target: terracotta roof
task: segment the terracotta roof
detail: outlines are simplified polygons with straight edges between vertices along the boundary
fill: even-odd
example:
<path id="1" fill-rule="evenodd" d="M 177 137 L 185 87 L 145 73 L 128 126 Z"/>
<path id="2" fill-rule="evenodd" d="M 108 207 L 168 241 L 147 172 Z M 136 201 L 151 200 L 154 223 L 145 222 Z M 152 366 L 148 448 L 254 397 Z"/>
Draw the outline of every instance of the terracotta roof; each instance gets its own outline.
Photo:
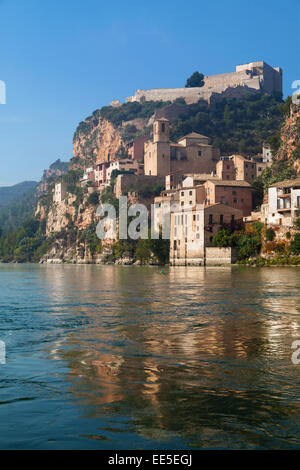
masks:
<path id="1" fill-rule="evenodd" d="M 186 135 L 179 139 L 179 141 L 180 141 L 186 138 L 193 138 L 197 139 L 202 138 L 208 139 L 208 137 L 195 132 L 191 132 L 193 133 L 190 133 Z"/>
<path id="2" fill-rule="evenodd" d="M 270 187 L 276 187 L 281 188 L 297 186 L 299 185 L 300 187 L 300 177 L 292 180 L 284 181 L 272 184 Z"/>

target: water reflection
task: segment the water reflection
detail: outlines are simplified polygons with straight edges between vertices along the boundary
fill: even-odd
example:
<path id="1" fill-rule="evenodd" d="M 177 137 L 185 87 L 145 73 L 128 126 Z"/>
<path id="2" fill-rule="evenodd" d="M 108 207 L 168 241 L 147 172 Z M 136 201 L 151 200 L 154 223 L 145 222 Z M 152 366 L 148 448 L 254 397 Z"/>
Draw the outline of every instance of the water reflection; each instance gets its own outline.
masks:
<path id="1" fill-rule="evenodd" d="M 121 416 L 126 417 L 126 432 L 135 433 L 153 441 L 153 449 L 160 440 L 172 445 L 173 439 L 180 438 L 187 446 L 240 448 L 251 447 L 286 448 L 299 445 L 299 381 L 296 367 L 291 363 L 291 342 L 300 337 L 299 324 L 299 270 L 291 268 L 252 269 L 246 268 L 170 268 L 164 276 L 155 268 L 133 268 L 109 266 L 46 266 L 43 273 L 50 301 L 49 310 L 63 330 L 64 340 L 53 342 L 48 354 L 54 359 L 60 358 L 68 364 L 69 390 L 80 407 L 82 415 L 94 420 L 105 415 L 117 420 Z M 93 438 L 104 434 L 108 430 L 103 428 L 94 433 Z M 114 433 L 116 423 L 108 429 Z"/>

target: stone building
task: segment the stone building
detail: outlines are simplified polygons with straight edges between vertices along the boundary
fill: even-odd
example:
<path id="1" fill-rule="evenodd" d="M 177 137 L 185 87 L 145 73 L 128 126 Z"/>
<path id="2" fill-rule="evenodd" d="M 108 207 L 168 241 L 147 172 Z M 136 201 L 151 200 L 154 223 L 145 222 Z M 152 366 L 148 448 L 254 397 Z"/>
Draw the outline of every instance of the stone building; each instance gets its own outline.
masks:
<path id="1" fill-rule="evenodd" d="M 268 166 L 268 163 L 264 162 L 262 157 L 247 157 L 237 154 L 229 156 L 222 156 L 216 166 L 216 172 L 219 177 L 223 179 L 234 179 L 239 180 L 246 181 L 252 184 L 255 179 L 262 174 L 263 170 Z"/>
<path id="2" fill-rule="evenodd" d="M 176 173 L 178 175 L 188 173 L 209 173 L 215 170 L 216 163 L 219 158 L 219 149 L 213 148 L 209 143 L 208 137 L 196 133 L 192 133 L 182 138 L 176 143 L 170 142 L 170 121 L 164 118 L 154 120 L 153 129 L 153 141 L 150 140 L 145 143 L 144 152 L 144 167 L 145 175 L 155 175 L 164 176 Z"/>
<path id="3" fill-rule="evenodd" d="M 235 221 L 242 220 L 242 212 L 237 209 L 219 203 L 208 205 L 197 205 L 182 209 L 181 206 L 178 210 L 171 213 L 170 232 L 170 265 L 201 265 L 205 264 L 206 248 L 212 246 L 212 241 L 217 232 L 222 228 L 224 224 L 229 224 Z"/>
<path id="4" fill-rule="evenodd" d="M 111 175 L 114 170 L 116 170 L 130 172 L 137 175 L 143 175 L 143 164 L 140 164 L 137 160 L 125 159 L 115 161 L 111 162 L 109 166 L 106 171 L 106 183 L 104 184 L 109 185 L 111 182 Z"/>
<path id="5" fill-rule="evenodd" d="M 60 183 L 56 183 L 54 188 L 53 201 L 55 203 L 59 203 L 63 201 L 65 199 L 66 195 L 66 183 L 62 182 L 58 182 Z"/>
<path id="6" fill-rule="evenodd" d="M 251 91 L 258 92 L 272 93 L 276 91 L 282 92 L 282 70 L 278 67 L 272 67 L 263 61 L 258 61 L 236 66 L 235 72 L 221 74 L 208 76 L 205 76 L 203 87 L 187 88 L 172 88 L 144 90 L 139 90 L 132 96 L 126 99 L 127 102 L 161 101 L 174 101 L 179 98 L 184 98 L 187 103 L 195 103 L 201 99 L 210 102 L 216 95 L 232 97 L 238 97 Z"/>
<path id="7" fill-rule="evenodd" d="M 205 203 L 209 205 L 216 203 L 221 203 L 229 206 L 233 208 L 241 210 L 244 216 L 250 215 L 252 208 L 252 192 L 250 184 L 245 181 L 236 181 L 238 180 L 230 181 L 214 180 L 210 179 L 204 183 L 205 195 Z"/>

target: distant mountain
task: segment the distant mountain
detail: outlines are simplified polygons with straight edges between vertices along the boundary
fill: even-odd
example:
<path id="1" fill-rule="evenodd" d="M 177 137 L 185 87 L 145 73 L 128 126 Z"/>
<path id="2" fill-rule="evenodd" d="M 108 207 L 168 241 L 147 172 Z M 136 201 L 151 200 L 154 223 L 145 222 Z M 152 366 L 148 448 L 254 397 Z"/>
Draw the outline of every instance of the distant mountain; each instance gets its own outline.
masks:
<path id="1" fill-rule="evenodd" d="M 0 233 L 2 232 L 6 233 L 15 229 L 21 225 L 27 219 L 33 216 L 37 198 L 36 193 L 37 183 L 32 181 L 27 181 L 8 187 L 0 187 Z"/>
<path id="2" fill-rule="evenodd" d="M 33 181 L 25 181 L 15 185 L 6 187 L 0 187 L 0 207 L 5 205 L 9 203 L 14 200 L 26 197 L 28 191 L 35 189 L 37 185 L 37 183 Z"/>

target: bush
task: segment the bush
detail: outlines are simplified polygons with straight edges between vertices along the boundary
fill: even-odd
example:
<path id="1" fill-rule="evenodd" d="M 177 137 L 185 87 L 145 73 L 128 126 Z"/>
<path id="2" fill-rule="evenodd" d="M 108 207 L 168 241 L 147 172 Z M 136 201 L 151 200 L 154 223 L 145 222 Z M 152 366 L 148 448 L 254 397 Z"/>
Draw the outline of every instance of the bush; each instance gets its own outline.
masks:
<path id="1" fill-rule="evenodd" d="M 266 232 L 265 233 L 265 237 L 267 242 L 273 241 L 275 237 L 275 233 L 273 229 L 271 228 L 267 228 Z"/>

